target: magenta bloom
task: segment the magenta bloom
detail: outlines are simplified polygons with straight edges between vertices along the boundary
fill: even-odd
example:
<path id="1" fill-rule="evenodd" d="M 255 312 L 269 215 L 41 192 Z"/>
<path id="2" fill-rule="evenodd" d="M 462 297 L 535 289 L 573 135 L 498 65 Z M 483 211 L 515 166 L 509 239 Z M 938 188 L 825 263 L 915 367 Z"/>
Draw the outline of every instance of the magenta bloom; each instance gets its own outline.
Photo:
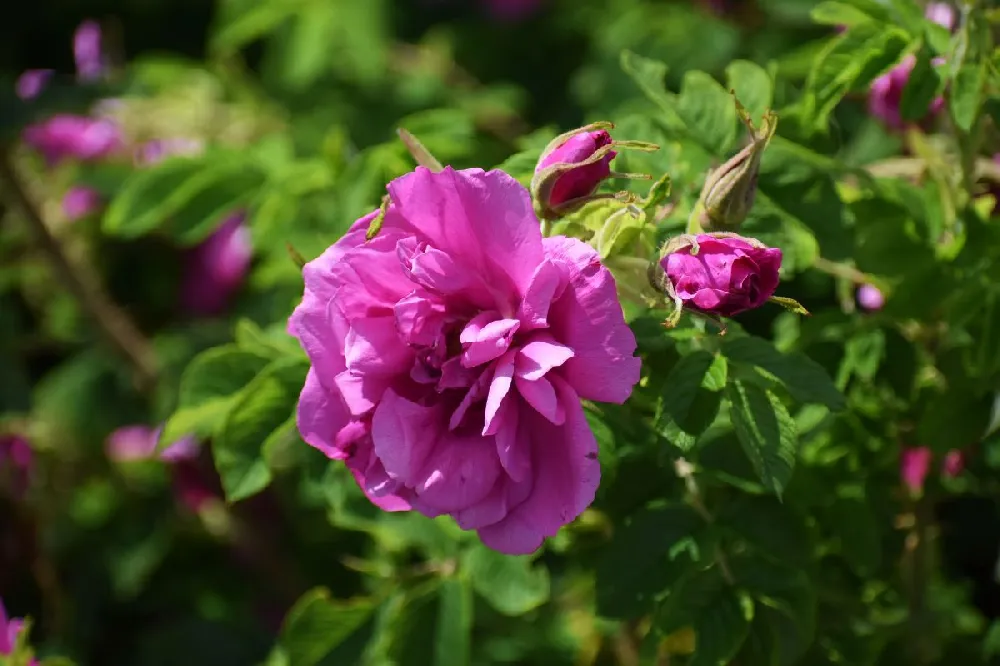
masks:
<path id="1" fill-rule="evenodd" d="M 105 443 L 105 452 L 109 459 L 121 462 L 152 459 L 155 455 L 158 441 L 162 427 L 155 427 L 144 425 L 122 426 L 110 434 Z M 189 436 L 179 439 L 160 452 L 159 459 L 169 462 L 174 462 L 190 459 L 197 456 L 198 448 L 197 442 L 193 437 Z"/>
<path id="2" fill-rule="evenodd" d="M 881 310 L 885 302 L 884 296 L 878 288 L 870 284 L 863 284 L 858 288 L 856 296 L 859 304 L 864 310 L 873 311 Z"/>
<path id="3" fill-rule="evenodd" d="M 91 188 L 80 186 L 75 186 L 70 188 L 64 196 L 62 203 L 64 213 L 69 220 L 74 221 L 88 216 L 100 210 L 103 205 L 103 197 L 99 192 Z"/>
<path id="4" fill-rule="evenodd" d="M 106 61 L 102 52 L 101 33 L 100 25 L 95 21 L 90 20 L 82 22 L 74 33 L 73 46 L 74 56 L 79 80 L 85 81 L 93 80 L 102 76 L 107 67 Z"/>
<path id="5" fill-rule="evenodd" d="M 2 600 L 0 600 L 0 655 L 11 655 L 13 652 L 20 634 L 24 627 L 23 621 L 16 618 L 8 618 Z M 38 666 L 38 660 L 32 659 L 27 666 Z"/>
<path id="6" fill-rule="evenodd" d="M 505 21 L 518 21 L 526 18 L 535 12 L 541 4 L 541 0 L 485 0 L 485 3 L 492 17 L 498 20 Z"/>
<path id="7" fill-rule="evenodd" d="M 188 252 L 185 264 L 185 271 L 181 287 L 181 305 L 184 310 L 195 315 L 211 316 L 222 312 L 242 286 L 251 263 L 253 252 L 249 230 L 244 223 L 244 214 L 240 212 L 231 216 L 203 242 Z"/>
<path id="8" fill-rule="evenodd" d="M 305 293 L 288 324 L 312 362 L 298 406 L 298 425 L 305 441 L 334 459 L 344 460 L 371 501 L 387 511 L 414 509 L 428 516 L 451 515 L 462 529 L 475 530 L 486 545 L 504 553 L 530 553 L 593 502 L 600 476 L 596 442 L 585 419 L 580 399 L 623 403 L 639 379 L 640 359 L 633 357 L 637 342 L 624 320 L 613 277 L 586 243 L 563 237 L 542 238 L 528 192 L 505 172 L 447 168 L 438 174 L 422 167 L 388 184 L 391 203 L 378 236 L 365 243 L 366 230 L 376 212 L 358 220 L 344 237 L 304 268 Z"/>
<path id="9" fill-rule="evenodd" d="M 610 177 L 611 173 L 610 164 L 616 155 L 616 151 L 609 151 L 598 161 L 588 164 L 581 163 L 590 158 L 601 148 L 612 144 L 612 138 L 606 129 L 573 134 L 566 141 L 542 156 L 535 170 L 536 174 L 557 164 L 581 164 L 576 168 L 559 174 L 549 189 L 545 203 L 548 208 L 555 208 L 575 199 L 588 196 L 593 193 L 602 181 Z"/>
<path id="10" fill-rule="evenodd" d="M 954 448 L 945 454 L 942 465 L 942 471 L 944 475 L 949 478 L 955 478 L 964 470 L 965 462 L 962 452 Z"/>
<path id="11" fill-rule="evenodd" d="M 16 82 L 16 94 L 22 99 L 28 100 L 34 98 L 42 91 L 54 72 L 53 70 L 41 69 L 36 70 L 27 70 L 23 72 Z"/>
<path id="12" fill-rule="evenodd" d="M 900 106 L 903 93 L 916 62 L 916 57 L 910 54 L 888 72 L 875 79 L 871 85 L 868 98 L 868 108 L 871 115 L 879 119 L 889 128 L 895 130 L 903 130 L 907 123 L 901 118 Z M 945 3 L 930 3 L 925 10 L 925 17 L 951 30 L 955 23 L 954 10 Z M 928 118 L 935 116 L 944 109 L 944 98 L 938 97 L 932 103 L 928 111 Z"/>
<path id="13" fill-rule="evenodd" d="M 927 447 L 913 447 L 902 450 L 900 461 L 900 474 L 902 482 L 914 493 L 922 492 L 924 482 L 929 471 L 932 458 L 932 451 Z"/>
<path id="14" fill-rule="evenodd" d="M 116 124 L 106 119 L 98 119 L 67 114 L 60 114 L 25 128 L 22 139 L 43 154 L 51 166 L 71 157 L 83 161 L 94 161 L 105 157 L 119 149 L 123 143 L 120 131 Z"/>
<path id="15" fill-rule="evenodd" d="M 0 435 L 0 487 L 6 486 L 14 497 L 19 497 L 24 494 L 28 487 L 33 466 L 33 453 L 28 440 L 20 435 Z"/>
<path id="16" fill-rule="evenodd" d="M 711 315 L 728 317 L 762 306 L 773 295 L 778 285 L 782 254 L 781 249 L 765 247 L 742 238 L 730 237 L 717 237 L 710 234 L 698 234 L 696 238 L 699 245 L 697 253 L 693 256 L 689 245 L 666 255 L 660 262 L 677 295 L 685 307 Z"/>

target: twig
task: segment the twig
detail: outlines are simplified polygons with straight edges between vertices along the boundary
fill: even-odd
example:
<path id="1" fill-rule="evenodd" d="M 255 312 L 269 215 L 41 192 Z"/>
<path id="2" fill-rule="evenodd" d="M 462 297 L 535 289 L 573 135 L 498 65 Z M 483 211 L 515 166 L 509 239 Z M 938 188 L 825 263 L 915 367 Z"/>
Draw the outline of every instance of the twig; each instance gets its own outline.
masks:
<path id="1" fill-rule="evenodd" d="M 815 269 L 835 277 L 843 278 L 858 284 L 866 284 L 872 282 L 871 277 L 855 268 L 846 264 L 834 262 L 820 257 L 815 260 L 812 267 Z"/>
<path id="2" fill-rule="evenodd" d="M 6 147 L 0 147 L 0 184 L 4 185 L 16 203 L 58 280 L 74 297 L 98 327 L 107 340 L 131 366 L 135 374 L 138 387 L 143 391 L 151 390 L 155 385 L 157 374 L 154 354 L 150 345 L 141 332 L 131 320 L 100 288 L 90 276 L 72 264 L 42 218 L 40 213 L 28 195 L 12 163 L 10 152 Z"/>
<path id="3" fill-rule="evenodd" d="M 715 523 L 715 517 L 709 512 L 702 499 L 701 493 L 694 475 L 694 467 L 682 457 L 675 461 L 675 472 L 684 482 L 687 490 L 690 503 L 695 510 L 707 523 L 711 524 Z M 731 585 L 735 583 L 728 561 L 721 547 L 717 546 L 715 556 L 724 580 Z"/>

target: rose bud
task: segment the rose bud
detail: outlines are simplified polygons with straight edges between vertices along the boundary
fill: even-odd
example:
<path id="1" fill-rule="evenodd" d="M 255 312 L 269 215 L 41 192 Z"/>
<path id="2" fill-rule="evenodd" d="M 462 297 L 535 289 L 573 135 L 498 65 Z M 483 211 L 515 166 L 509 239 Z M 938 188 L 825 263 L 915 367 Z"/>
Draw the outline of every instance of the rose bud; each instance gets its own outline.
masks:
<path id="1" fill-rule="evenodd" d="M 100 192 L 91 188 L 82 186 L 74 186 L 67 191 L 62 200 L 62 206 L 64 214 L 68 220 L 75 221 L 89 216 L 100 210 L 103 205 L 103 198 Z"/>
<path id="2" fill-rule="evenodd" d="M 881 310 L 885 302 L 885 298 L 882 292 L 876 286 L 869 284 L 863 284 L 858 288 L 856 297 L 859 304 L 864 310 L 873 311 Z"/>
<path id="3" fill-rule="evenodd" d="M 638 141 L 615 142 L 607 130 L 613 128 L 612 123 L 598 122 L 572 131 L 555 138 L 543 151 L 532 180 L 530 188 L 537 216 L 543 220 L 556 218 L 591 200 L 610 197 L 614 195 L 593 195 L 603 180 L 613 177 L 648 179 L 648 174 L 617 174 L 612 172 L 610 164 L 617 154 L 615 147 L 631 148 L 646 151 L 658 150 L 658 146 Z"/>
<path id="4" fill-rule="evenodd" d="M 900 477 L 903 483 L 913 495 L 918 495 L 922 492 L 925 480 L 928 474 L 932 458 L 932 451 L 927 447 L 911 447 L 903 450 L 900 459 Z"/>
<path id="5" fill-rule="evenodd" d="M 669 323 L 676 323 L 683 308 L 714 318 L 729 317 L 760 306 L 772 299 L 778 285 L 782 254 L 780 249 L 767 247 L 755 239 L 741 237 L 734 234 L 715 233 L 676 237 L 665 246 L 659 264 L 659 285 L 674 302 L 675 310 Z"/>
<path id="6" fill-rule="evenodd" d="M 950 478 L 955 478 L 964 470 L 965 464 L 963 453 L 960 450 L 954 449 L 947 452 L 942 463 L 942 471 L 945 477 Z"/>
<path id="7" fill-rule="evenodd" d="M 758 132 L 741 104 L 736 101 L 738 114 L 750 132 L 750 144 L 709 175 L 703 187 L 699 201 L 701 215 L 697 219 L 703 231 L 721 231 L 737 229 L 747 217 L 755 202 L 760 162 L 764 152 L 776 128 L 777 116 L 769 112 L 764 115 L 763 125 Z"/>

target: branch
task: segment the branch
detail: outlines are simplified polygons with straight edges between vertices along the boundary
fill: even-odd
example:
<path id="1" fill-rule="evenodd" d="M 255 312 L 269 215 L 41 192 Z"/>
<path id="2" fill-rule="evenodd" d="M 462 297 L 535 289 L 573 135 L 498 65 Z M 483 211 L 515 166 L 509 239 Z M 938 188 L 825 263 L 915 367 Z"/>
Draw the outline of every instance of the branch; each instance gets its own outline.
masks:
<path id="1" fill-rule="evenodd" d="M 6 188 L 20 209 L 31 232 L 60 284 L 72 294 L 83 311 L 92 319 L 108 342 L 130 365 L 136 377 L 137 386 L 144 392 L 152 389 L 155 385 L 157 374 L 155 358 L 152 348 L 141 332 L 128 316 L 103 292 L 97 282 L 86 273 L 72 264 L 58 241 L 53 235 L 26 191 L 13 165 L 9 148 L 0 147 L 0 184 Z"/>

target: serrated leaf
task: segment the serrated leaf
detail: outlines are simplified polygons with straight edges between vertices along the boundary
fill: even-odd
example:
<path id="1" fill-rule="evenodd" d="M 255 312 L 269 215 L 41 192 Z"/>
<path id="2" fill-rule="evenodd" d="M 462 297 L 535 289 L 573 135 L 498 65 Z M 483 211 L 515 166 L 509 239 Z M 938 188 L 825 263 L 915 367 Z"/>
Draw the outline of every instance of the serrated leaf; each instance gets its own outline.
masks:
<path id="1" fill-rule="evenodd" d="M 680 579 L 658 610 L 655 621 L 658 631 L 666 636 L 686 627 L 693 627 L 695 634 L 695 649 L 690 663 L 705 666 L 724 666 L 740 648 L 748 633 L 750 618 L 735 589 L 725 581 L 718 565 L 709 569 L 689 573 Z"/>
<path id="2" fill-rule="evenodd" d="M 973 62 L 964 62 L 959 69 L 951 83 L 948 96 L 950 109 L 956 125 L 964 132 L 970 131 L 980 112 L 986 78 L 986 62 L 981 60 Z"/>
<path id="3" fill-rule="evenodd" d="M 160 436 L 160 446 L 165 446 L 186 435 L 194 435 L 207 438 L 213 436 L 225 417 L 235 398 L 268 363 L 268 358 L 251 351 L 239 348 L 234 344 L 207 350 L 192 360 L 181 375 L 177 408 L 167 421 Z"/>
<path id="4" fill-rule="evenodd" d="M 367 621 L 375 609 L 375 603 L 369 599 L 355 599 L 344 601 L 331 599 L 329 589 L 315 588 L 305 594 L 297 601 L 284 620 L 278 642 L 287 657 L 287 666 L 313 666 L 318 663 Z"/>
<path id="5" fill-rule="evenodd" d="M 682 357 L 672 369 L 664 382 L 664 388 L 658 403 L 657 426 L 669 441 L 683 450 L 691 448 L 700 434 L 711 425 L 719 406 L 713 391 L 703 387 L 710 369 L 720 365 L 716 357 L 707 352 L 699 350 Z M 718 384 L 718 372 L 725 376 L 724 359 L 721 370 L 717 370 L 709 380 L 712 385 Z"/>
<path id="6" fill-rule="evenodd" d="M 637 617 L 649 611 L 656 596 L 682 574 L 689 562 L 688 558 L 671 561 L 670 552 L 682 540 L 690 537 L 703 522 L 691 508 L 685 505 L 676 504 L 668 506 L 643 509 L 629 519 L 627 523 L 616 526 L 612 540 L 605 548 L 596 567 L 596 588 L 598 612 L 603 616 L 618 618 Z"/>
<path id="7" fill-rule="evenodd" d="M 138 171 L 128 178 L 109 205 L 102 219 L 102 230 L 109 235 L 130 238 L 141 236 L 162 227 L 182 245 L 195 244 L 205 239 L 224 219 L 238 211 L 264 183 L 264 176 L 251 162 L 229 154 L 213 154 L 197 159 L 182 157 L 170 159 L 152 168 Z"/>
<path id="8" fill-rule="evenodd" d="M 773 98 L 773 84 L 770 74 L 760 66 L 752 62 L 743 60 L 735 60 L 726 69 L 726 79 L 728 87 L 735 92 L 736 97 L 749 113 L 754 123 L 759 125 L 765 112 L 772 108 Z"/>
<path id="9" fill-rule="evenodd" d="M 790 507 L 769 497 L 741 496 L 726 506 L 717 517 L 718 522 L 737 533 L 756 549 L 772 558 L 796 565 L 805 565 L 812 556 L 809 534 L 802 519 L 794 513 Z"/>
<path id="10" fill-rule="evenodd" d="M 623 50 L 620 59 L 621 68 L 635 83 L 647 98 L 655 104 L 663 111 L 675 117 L 676 111 L 673 96 L 666 92 L 664 85 L 664 79 L 668 70 L 668 66 L 662 62 L 643 57 L 628 50 Z"/>
<path id="11" fill-rule="evenodd" d="M 480 544 L 475 544 L 463 555 L 462 564 L 465 574 L 469 577 L 476 592 L 482 596 L 498 611 L 506 615 L 515 616 L 522 615 L 544 603 L 549 598 L 550 586 L 548 570 L 541 566 L 532 566 L 532 559 L 528 556 L 509 556 L 492 550 Z"/>
<path id="12" fill-rule="evenodd" d="M 724 339 L 721 351 L 731 361 L 761 368 L 781 381 L 796 400 L 807 403 L 821 404 L 834 411 L 842 410 L 845 406 L 845 398 L 835 385 L 823 367 L 802 353 L 783 354 L 765 339 L 749 336 Z"/>
<path id="13" fill-rule="evenodd" d="M 677 104 L 677 112 L 686 125 L 691 136 L 707 150 L 717 156 L 724 156 L 732 148 L 737 136 L 737 110 L 731 95 L 713 78 L 709 74 L 698 71 L 685 72 Z"/>
<path id="14" fill-rule="evenodd" d="M 299 359 L 282 359 L 271 363 L 249 383 L 234 401 L 212 444 L 213 456 L 228 501 L 237 501 L 257 493 L 270 483 L 271 474 L 263 455 L 263 446 L 272 433 L 286 423 L 293 412 L 309 366 Z"/>
<path id="15" fill-rule="evenodd" d="M 771 393 L 755 385 L 736 380 L 728 385 L 725 392 L 731 404 L 730 415 L 734 430 L 744 450 L 764 485 L 776 494 L 780 496 L 791 475 L 796 456 L 797 438 L 795 423 L 781 402 Z"/>
<path id="16" fill-rule="evenodd" d="M 919 121 L 926 116 L 931 105 L 940 92 L 942 81 L 931 61 L 934 55 L 926 45 L 917 52 L 914 67 L 903 90 L 900 105 L 900 117 L 906 121 Z"/>
<path id="17" fill-rule="evenodd" d="M 730 568 L 734 579 L 739 587 L 750 593 L 758 604 L 774 610 L 789 621 L 795 629 L 799 645 L 808 646 L 812 641 L 816 632 L 817 610 L 818 601 L 816 587 L 801 568 L 777 563 L 757 557 L 742 556 L 730 560 Z"/>

